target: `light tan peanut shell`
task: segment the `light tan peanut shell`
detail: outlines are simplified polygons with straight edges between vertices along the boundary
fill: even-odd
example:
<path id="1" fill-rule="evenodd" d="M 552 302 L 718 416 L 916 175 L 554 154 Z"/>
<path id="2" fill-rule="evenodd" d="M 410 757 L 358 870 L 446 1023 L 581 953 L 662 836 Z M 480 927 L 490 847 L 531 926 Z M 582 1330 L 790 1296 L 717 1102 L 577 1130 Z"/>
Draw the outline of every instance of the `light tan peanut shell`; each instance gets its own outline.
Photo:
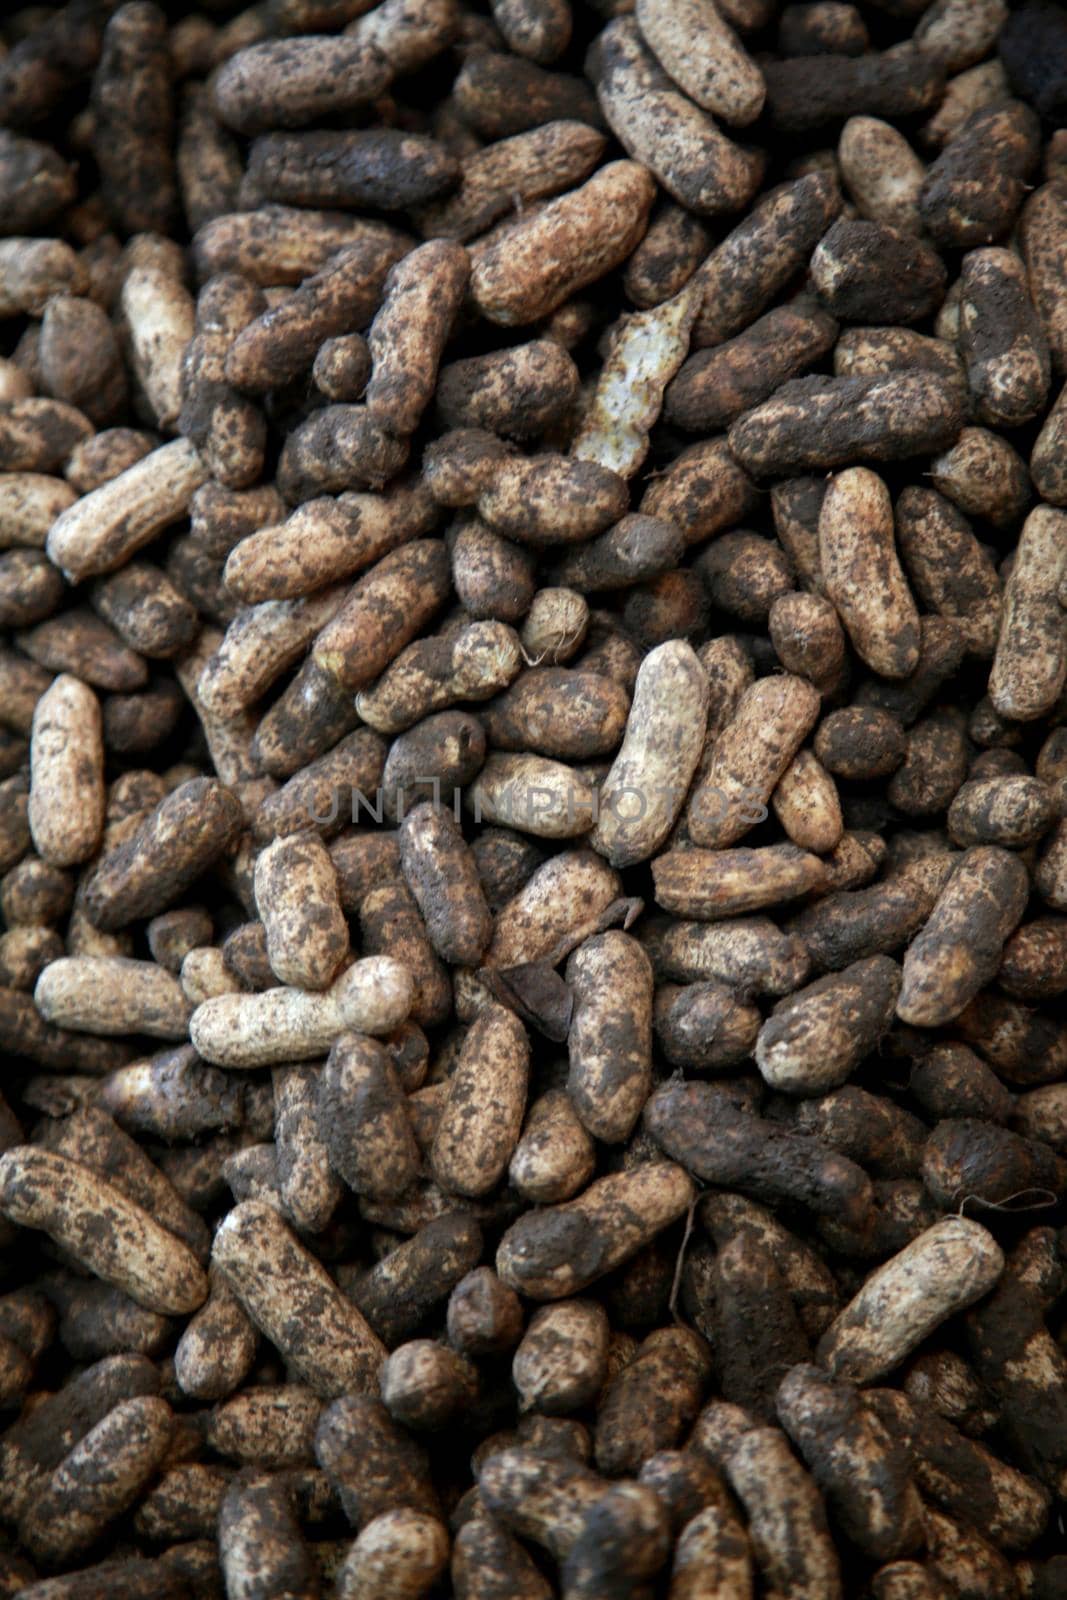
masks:
<path id="1" fill-rule="evenodd" d="M 433 1586 L 447 1564 L 449 1552 L 448 1532 L 441 1521 L 418 1509 L 403 1507 L 385 1511 L 365 1526 L 352 1546 L 338 1575 L 336 1592 L 339 1600 L 420 1600 Z"/>
<path id="2" fill-rule="evenodd" d="M 434 1175 L 444 1189 L 476 1197 L 491 1190 L 505 1171 L 519 1139 L 525 1107 L 529 1066 L 529 1045 L 523 1025 L 513 1013 L 494 1003 L 482 1011 L 465 1037 L 434 1138 L 431 1158 Z"/>
<path id="3" fill-rule="evenodd" d="M 162 446 L 69 507 L 54 521 L 45 546 L 49 557 L 72 583 L 94 574 L 113 571 L 162 530 L 185 515 L 194 492 L 207 480 L 208 470 L 191 442 L 181 439 Z"/>
<path id="4" fill-rule="evenodd" d="M 1040 506 L 1030 514 L 1023 526 L 1005 593 L 998 640 L 988 688 L 996 710 L 1005 718 L 1027 722 L 1050 712 L 1067 678 L 1067 630 L 1057 594 L 1067 572 L 1067 512 Z"/>
<path id="5" fill-rule="evenodd" d="M 584 942 L 570 957 L 565 974 L 575 999 L 568 1038 L 570 1065 L 567 1087 L 576 1112 L 585 1129 L 596 1138 L 609 1143 L 622 1143 L 630 1136 L 651 1086 L 651 1023 L 653 976 L 650 961 L 637 940 L 622 931 L 610 930 Z"/>
<path id="6" fill-rule="evenodd" d="M 733 126 L 744 126 L 755 119 L 762 108 L 765 92 L 762 74 L 712 0 L 683 0 L 682 5 L 669 0 L 638 0 L 635 17 L 646 41 L 666 71 L 696 103 Z"/>
<path id="7" fill-rule="evenodd" d="M 706 770 L 690 796 L 686 815 L 693 844 L 719 849 L 733 844 L 764 816 L 767 803 L 813 726 L 821 709 L 820 694 L 806 679 L 789 674 L 760 678 L 744 691 L 730 720 L 715 740 Z"/>
<path id="8" fill-rule="evenodd" d="M 28 817 L 34 844 L 40 855 L 53 866 L 66 867 L 86 860 L 95 853 L 103 830 L 105 808 L 103 735 L 100 704 L 92 690 L 79 679 L 64 673 L 57 677 L 39 700 L 34 711 L 31 744 L 31 780 Z"/>
<path id="9" fill-rule="evenodd" d="M 857 653 L 872 670 L 888 678 L 907 677 L 918 664 L 920 643 L 918 614 L 895 550 L 892 505 L 883 480 L 866 468 L 850 468 L 831 478 L 819 518 L 819 558 L 827 595 L 833 601 Z"/>
<path id="10" fill-rule="evenodd" d="M 675 639 L 657 647 L 645 659 L 639 671 L 623 743 L 601 790 L 598 822 L 590 841 L 616 868 L 647 859 L 663 843 L 682 805 L 704 744 L 709 692 L 707 675 L 689 644 Z"/>
<path id="11" fill-rule="evenodd" d="M 76 956 L 62 958 L 45 968 L 37 982 L 33 999 L 41 1015 L 54 1026 L 105 1036 L 140 1033 L 163 1039 L 184 1039 L 191 1011 L 176 977 L 154 963 L 117 956 Z"/>
<path id="12" fill-rule="evenodd" d="M 268 958 L 279 981 L 306 990 L 326 989 L 348 951 L 349 934 L 340 903 L 336 871 L 324 842 L 315 833 L 287 835 L 274 841 L 256 858 L 255 889 L 257 907 L 266 927 Z"/>
<path id="13" fill-rule="evenodd" d="M 325 1399 L 348 1391 L 375 1392 L 377 1371 L 386 1351 L 351 1301 L 347 1300 L 319 1262 L 297 1240 L 272 1205 L 258 1200 L 241 1202 L 229 1212 L 215 1235 L 212 1258 L 253 1322 L 284 1355 L 294 1375 Z"/>
<path id="14" fill-rule="evenodd" d="M 656 186 L 650 173 L 635 161 L 618 161 L 600 168 L 586 184 L 488 235 L 471 249 L 471 291 L 476 304 L 488 320 L 505 325 L 528 324 L 547 316 L 571 296 L 596 281 L 624 260 L 644 233 Z"/>
<path id="15" fill-rule="evenodd" d="M 17 1146 L 0 1159 L 0 1211 L 12 1221 L 44 1231 L 92 1273 L 125 1292 L 146 1309 L 169 1314 L 194 1312 L 207 1295 L 207 1280 L 190 1249 L 101 1174 L 69 1158 L 35 1146 Z"/>
<path id="16" fill-rule="evenodd" d="M 859 1384 L 871 1383 L 889 1373 L 941 1323 L 983 1296 L 996 1282 L 1004 1267 L 1004 1255 L 987 1229 L 965 1217 L 948 1217 L 933 1225 L 876 1270 L 824 1334 L 818 1348 L 818 1358 L 834 1376 Z"/>
<path id="17" fill-rule="evenodd" d="M 588 850 L 562 851 L 538 867 L 514 896 L 498 911 L 494 933 L 484 960 L 487 966 L 505 967 L 543 959 L 565 944 L 564 954 L 579 943 L 590 920 L 607 911 L 621 893 L 621 879 L 598 854 Z"/>
<path id="18" fill-rule="evenodd" d="M 839 1559 L 828 1529 L 823 1501 L 814 1481 L 795 1458 L 781 1429 L 757 1427 L 743 1434 L 726 1458 L 725 1467 L 729 1482 L 747 1514 L 749 1536 L 757 1564 L 771 1593 L 797 1600 L 838 1600 L 842 1592 Z"/>
<path id="19" fill-rule="evenodd" d="M 354 963 L 326 990 L 316 994 L 290 988 L 272 989 L 256 995 L 226 994 L 207 1001 L 196 1009 L 189 1022 L 190 1038 L 204 1060 L 230 1067 L 255 1067 L 322 1056 L 341 1032 L 350 1031 L 386 1035 L 405 1021 L 412 999 L 412 978 L 406 967 L 387 956 L 370 956 Z"/>

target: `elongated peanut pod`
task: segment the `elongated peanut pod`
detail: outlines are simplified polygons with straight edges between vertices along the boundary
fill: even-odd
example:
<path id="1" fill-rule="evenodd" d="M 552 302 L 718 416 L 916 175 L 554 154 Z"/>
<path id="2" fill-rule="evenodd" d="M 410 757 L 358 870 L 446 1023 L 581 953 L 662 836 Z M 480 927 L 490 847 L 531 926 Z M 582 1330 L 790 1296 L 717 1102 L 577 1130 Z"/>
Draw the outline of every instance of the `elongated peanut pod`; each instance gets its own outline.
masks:
<path id="1" fill-rule="evenodd" d="M 176 1420 L 167 1403 L 157 1396 L 148 1395 L 122 1401 L 73 1448 L 32 1502 L 20 1525 L 20 1536 L 35 1558 L 48 1566 L 66 1566 L 100 1539 L 108 1524 L 134 1503 L 161 1467 L 172 1439 Z"/>
<path id="2" fill-rule="evenodd" d="M 53 866 L 65 867 L 88 859 L 97 849 L 103 830 L 105 806 L 103 733 L 100 705 L 93 691 L 79 679 L 65 673 L 56 678 L 37 703 L 33 716 L 29 824 L 34 843 L 41 856 Z"/>
<path id="3" fill-rule="evenodd" d="M 497 1255 L 497 1272 L 504 1283 L 531 1298 L 554 1301 L 576 1293 L 632 1255 L 687 1210 L 695 1193 L 691 1179 L 681 1167 L 671 1162 L 651 1162 L 595 1181 L 574 1201 L 527 1213 L 504 1234 Z"/>
<path id="4" fill-rule="evenodd" d="M 386 1351 L 351 1301 L 347 1300 L 316 1258 L 308 1252 L 269 1203 L 252 1200 L 235 1205 L 218 1229 L 213 1248 L 213 1263 L 221 1272 L 253 1322 L 282 1353 L 296 1376 L 325 1399 L 350 1391 L 373 1392 L 377 1385 L 377 1371 Z"/>
<path id="5" fill-rule="evenodd" d="M 918 614 L 897 557 L 894 540 L 892 505 L 884 482 L 867 468 L 850 468 L 830 480 L 819 519 L 819 557 L 827 594 L 837 608 L 855 649 L 871 670 L 890 678 L 906 677 L 918 664 L 920 648 Z"/>
<path id="6" fill-rule="evenodd" d="M 56 1027 L 105 1036 L 141 1033 L 164 1039 L 184 1039 L 191 1011 L 177 978 L 154 963 L 117 956 L 72 956 L 54 961 L 41 972 L 33 995 L 39 1014 Z"/>
<path id="7" fill-rule="evenodd" d="M 1057 593 L 1067 576 L 1067 513 L 1042 506 L 1031 513 L 1023 527 L 1006 590 L 999 635 L 988 689 L 996 710 L 1004 717 L 1019 721 L 1031 721 L 1050 712 L 1067 678 L 1067 631 Z"/>
<path id="8" fill-rule="evenodd" d="M 815 723 L 822 705 L 818 691 L 805 679 L 789 674 L 759 679 L 743 692 L 733 716 L 715 741 L 707 768 L 689 799 L 687 816 L 692 843 L 718 849 L 731 845 L 765 815 L 767 803 Z"/>
<path id="9" fill-rule="evenodd" d="M 433 1141 L 432 1164 L 435 1177 L 442 1187 L 461 1194 L 478 1196 L 491 1190 L 506 1169 L 519 1138 L 525 1108 L 529 1065 L 529 1044 L 523 1025 L 513 1013 L 494 1003 L 481 1012 L 463 1042 L 457 1067 L 449 1082 L 449 1092 Z"/>
<path id="10" fill-rule="evenodd" d="M 409 1507 L 399 1507 L 384 1512 L 363 1527 L 337 1577 L 337 1600 L 418 1600 L 430 1590 L 447 1564 L 449 1549 L 449 1534 L 441 1521 L 423 1511 Z"/>
<path id="11" fill-rule="evenodd" d="M 194 1011 L 189 1025 L 190 1037 L 200 1056 L 219 1065 L 249 1068 L 295 1060 L 311 1059 L 325 1053 L 339 1034 L 346 1031 L 386 1035 L 406 1019 L 412 996 L 412 980 L 407 968 L 388 956 L 371 956 L 352 964 L 329 989 L 317 994 L 290 988 L 272 989 L 259 994 L 224 994 L 206 1001 Z"/>
<path id="12" fill-rule="evenodd" d="M 0 1212 L 14 1222 L 46 1232 L 89 1271 L 123 1291 L 148 1309 L 170 1315 L 194 1312 L 207 1295 L 207 1279 L 190 1249 L 99 1173 L 65 1156 L 34 1146 L 17 1146 L 0 1159 Z"/>
<path id="13" fill-rule="evenodd" d="M 953 1019 L 994 975 L 1000 964 L 1004 942 L 1020 922 L 1028 896 L 1029 882 L 1025 867 L 1015 854 L 995 846 L 977 846 L 970 849 L 945 884 L 925 926 L 911 944 L 904 958 L 903 982 L 896 1010 L 901 1019 L 916 1026 L 939 1026 Z"/>
<path id="14" fill-rule="evenodd" d="M 582 186 L 492 233 L 471 249 L 471 292 L 480 310 L 491 322 L 506 325 L 530 323 L 544 317 L 623 261 L 644 233 L 656 185 L 649 171 L 635 161 L 616 161 L 601 168 Z"/>
<path id="15" fill-rule="evenodd" d="M 783 1433 L 775 1428 L 756 1428 L 744 1434 L 726 1459 L 728 1481 L 748 1514 L 750 1537 L 757 1562 L 770 1592 L 790 1596 L 792 1600 L 837 1600 L 842 1592 L 838 1556 L 828 1530 L 822 1499 L 813 1480 L 792 1454 Z"/>
<path id="16" fill-rule="evenodd" d="M 114 571 L 164 528 L 185 516 L 193 494 L 208 478 L 208 468 L 190 442 L 182 438 L 162 446 L 118 475 L 78 500 L 57 518 L 48 534 L 46 549 L 50 558 L 72 583 L 94 574 Z"/>
<path id="17" fill-rule="evenodd" d="M 574 994 L 574 1009 L 568 1039 L 570 1066 L 567 1089 L 579 1118 L 590 1135 L 613 1144 L 627 1140 L 646 1100 L 651 1082 L 651 1021 L 653 977 L 650 961 L 636 939 L 616 929 L 587 940 L 569 959 L 566 976 Z"/>
<path id="18" fill-rule="evenodd" d="M 831 1374 L 858 1384 L 871 1383 L 891 1371 L 943 1321 L 978 1300 L 995 1284 L 1005 1266 L 1003 1253 L 987 1229 L 965 1217 L 949 1217 L 934 1225 L 876 1270 L 829 1328 L 818 1345 L 818 1358 Z"/>
<path id="19" fill-rule="evenodd" d="M 590 841 L 616 868 L 647 859 L 664 841 L 680 810 L 703 748 L 709 695 L 708 677 L 691 647 L 682 639 L 662 644 L 647 656 L 639 671 L 624 741 L 600 792 L 600 816 Z"/>

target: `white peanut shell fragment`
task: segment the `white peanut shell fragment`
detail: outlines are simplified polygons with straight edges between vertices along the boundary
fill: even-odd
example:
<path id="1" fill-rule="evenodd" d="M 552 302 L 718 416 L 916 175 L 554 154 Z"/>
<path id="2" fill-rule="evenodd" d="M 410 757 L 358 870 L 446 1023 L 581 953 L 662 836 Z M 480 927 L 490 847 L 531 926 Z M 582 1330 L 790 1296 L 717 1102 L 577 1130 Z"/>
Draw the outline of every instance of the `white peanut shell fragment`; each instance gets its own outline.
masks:
<path id="1" fill-rule="evenodd" d="M 688 354 L 690 332 L 701 304 L 700 294 L 688 285 L 678 295 L 650 309 L 619 319 L 591 403 L 571 452 L 578 458 L 594 461 L 627 479 L 640 469 L 648 451 L 650 432 L 661 412 L 664 391 Z"/>
<path id="2" fill-rule="evenodd" d="M 856 1296 L 836 1318 L 819 1343 L 817 1355 L 833 1376 L 858 1384 L 871 1384 L 894 1369 L 945 1320 L 976 1302 L 995 1285 L 1004 1267 L 1004 1254 L 985 1226 L 964 1217 L 950 1216 L 933 1225 L 870 1275 Z"/>
<path id="3" fill-rule="evenodd" d="M 346 1030 L 380 1036 L 391 1032 L 405 1020 L 411 1005 L 413 984 L 409 969 L 389 956 L 370 956 L 354 963 L 323 993 L 311 993 L 291 988 L 276 988 L 256 994 L 223 994 L 207 1001 L 195 1010 L 188 1026 L 192 1043 L 204 1060 L 232 1068 L 251 1068 L 325 1055 L 338 1035 Z"/>

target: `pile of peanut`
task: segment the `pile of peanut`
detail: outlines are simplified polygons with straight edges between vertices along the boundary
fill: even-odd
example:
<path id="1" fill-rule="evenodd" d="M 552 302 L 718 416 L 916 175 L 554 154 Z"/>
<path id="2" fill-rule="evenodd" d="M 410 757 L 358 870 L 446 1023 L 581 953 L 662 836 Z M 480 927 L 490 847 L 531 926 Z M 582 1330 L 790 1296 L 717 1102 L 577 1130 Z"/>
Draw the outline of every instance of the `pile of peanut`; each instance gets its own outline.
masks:
<path id="1" fill-rule="evenodd" d="M 5 10 L 0 26 L 0 1270 L 0 1596 L 78 1600 L 1064 1600 L 1067 1565 L 1067 128 L 1067 8 L 1036 0 L 259 0 L 72 2 Z"/>

